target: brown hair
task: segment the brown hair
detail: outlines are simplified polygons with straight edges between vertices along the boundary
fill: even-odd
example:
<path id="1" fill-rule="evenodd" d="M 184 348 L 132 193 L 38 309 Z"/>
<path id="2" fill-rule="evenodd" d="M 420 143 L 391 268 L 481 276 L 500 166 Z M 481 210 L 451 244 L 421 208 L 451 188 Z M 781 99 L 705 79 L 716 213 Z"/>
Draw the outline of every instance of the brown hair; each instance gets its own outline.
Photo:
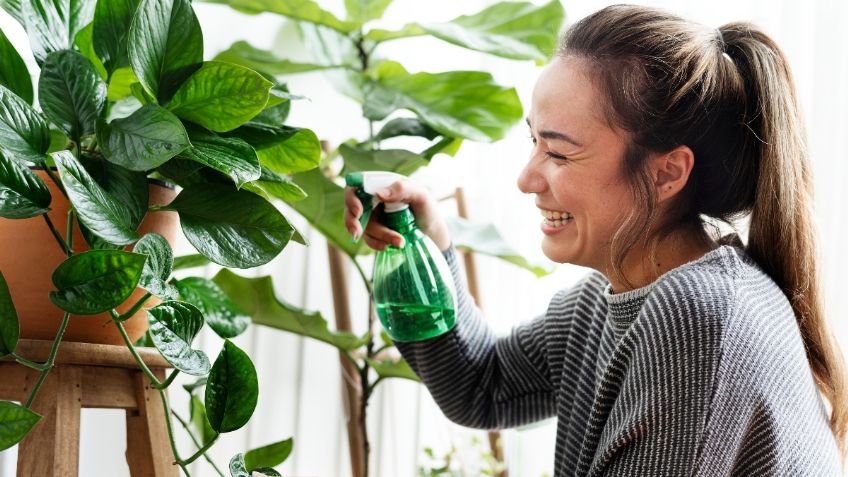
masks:
<path id="1" fill-rule="evenodd" d="M 564 35 L 557 55 L 586 59 L 605 99 L 607 121 L 628 132 L 630 139 L 623 166 L 636 202 L 646 206 L 631 211 L 612 238 L 611 268 L 619 280 L 632 286 L 622 272 L 624 259 L 637 242 L 651 243 L 651 264 L 658 242 L 675 231 L 692 230 L 698 239 L 708 240 L 706 216 L 731 225 L 731 221 L 751 215 L 746 251 L 783 290 L 793 308 L 816 384 L 831 406 L 830 426 L 844 460 L 848 416 L 848 387 L 843 357 L 827 325 L 817 260 L 817 238 L 813 214 L 813 185 L 803 122 L 788 61 L 775 42 L 755 26 L 744 22 L 726 24 L 714 30 L 657 9 L 638 6 L 616 5 L 602 9 L 571 26 Z M 687 183 L 663 218 L 659 216 L 656 194 L 646 160 L 650 153 L 665 153 L 682 144 L 690 147 L 696 159 Z"/>

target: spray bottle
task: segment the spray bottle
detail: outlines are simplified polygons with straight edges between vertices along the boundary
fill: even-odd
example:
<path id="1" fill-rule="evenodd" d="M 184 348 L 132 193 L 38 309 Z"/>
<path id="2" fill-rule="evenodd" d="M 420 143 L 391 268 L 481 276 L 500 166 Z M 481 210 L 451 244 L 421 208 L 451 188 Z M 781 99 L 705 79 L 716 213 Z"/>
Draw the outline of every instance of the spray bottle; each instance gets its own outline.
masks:
<path id="1" fill-rule="evenodd" d="M 456 291 L 448 265 L 435 243 L 417 227 L 414 216 L 407 203 L 400 202 L 384 203 L 384 210 L 379 219 L 380 223 L 403 236 L 404 242 L 400 249 L 390 245 L 376 254 L 373 279 L 374 297 L 377 313 L 385 330 L 394 341 L 404 342 L 421 341 L 441 335 L 451 330 L 455 324 Z M 345 178 L 347 186 L 353 187 L 364 208 L 360 222 L 364 231 L 372 211 L 380 202 L 375 193 L 405 177 L 394 172 L 350 172 Z"/>

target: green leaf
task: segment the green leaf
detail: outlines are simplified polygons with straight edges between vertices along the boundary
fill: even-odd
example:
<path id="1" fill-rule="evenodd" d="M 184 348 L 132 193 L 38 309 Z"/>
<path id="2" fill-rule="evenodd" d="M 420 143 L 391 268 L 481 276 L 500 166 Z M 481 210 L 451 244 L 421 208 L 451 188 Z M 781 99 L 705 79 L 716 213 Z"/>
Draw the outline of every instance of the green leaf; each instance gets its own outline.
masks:
<path id="1" fill-rule="evenodd" d="M 502 2 L 491 6 L 473 15 L 459 17 L 446 23 L 421 24 L 422 29 L 431 35 L 453 44 L 507 58 L 522 60 L 534 60 L 540 64 L 548 60 L 555 51 L 560 30 L 563 24 L 565 13 L 559 0 L 553 0 L 543 5 L 537 5 L 527 2 Z"/>
<path id="2" fill-rule="evenodd" d="M 131 66 L 148 94 L 162 103 L 168 100 L 179 87 L 200 65 L 203 60 L 203 38 L 201 28 L 189 0 L 142 0 L 135 13 L 128 34 L 128 54 Z"/>
<path id="3" fill-rule="evenodd" d="M 243 453 L 239 453 L 232 457 L 229 463 L 229 469 L 232 477 L 251 477 L 251 473 L 246 470 Z"/>
<path id="4" fill-rule="evenodd" d="M 192 383 L 183 384 L 183 388 L 188 392 L 193 394 L 194 390 L 205 386 L 207 382 L 207 377 L 200 377 Z"/>
<path id="5" fill-rule="evenodd" d="M 116 250 L 91 250 L 69 257 L 56 268 L 52 275 L 53 284 L 59 290 L 49 292 L 49 299 L 61 309 L 77 315 L 95 315 L 111 309 L 121 304 L 132 294 L 138 283 L 143 270 L 146 255 Z"/>
<path id="6" fill-rule="evenodd" d="M 379 141 L 400 136 L 412 136 L 423 137 L 430 140 L 434 139 L 439 136 L 438 132 L 417 118 L 396 118 L 387 122 L 374 137 L 373 141 Z"/>
<path id="7" fill-rule="evenodd" d="M 138 83 L 138 79 L 132 69 L 127 67 L 123 67 L 115 70 L 112 74 L 112 76 L 108 86 L 107 95 L 108 100 L 116 102 L 133 96 L 131 86 L 134 83 Z"/>
<path id="8" fill-rule="evenodd" d="M 261 177 L 257 180 L 251 183 L 245 184 L 244 188 L 253 192 L 261 195 L 270 201 L 273 198 L 277 198 L 287 202 L 295 202 L 304 199 L 307 195 L 290 177 L 276 173 L 266 167 L 262 166 L 261 171 Z"/>
<path id="9" fill-rule="evenodd" d="M 105 80 L 109 76 L 100 59 L 94 49 L 93 38 L 93 23 L 89 23 L 86 27 L 79 31 L 74 40 L 74 43 L 77 47 L 81 55 L 89 60 L 101 78 Z"/>
<path id="10" fill-rule="evenodd" d="M 3 32 L 0 29 L 0 85 L 5 86 L 29 104 L 32 104 L 33 98 L 33 90 L 31 78 L 25 63 L 14 47 Z"/>
<path id="11" fill-rule="evenodd" d="M 212 428 L 207 417 L 204 403 L 201 400 L 198 396 L 192 394 L 190 402 L 190 417 L 191 423 L 194 428 L 201 437 L 201 445 L 205 445 L 213 440 L 217 434 Z"/>
<path id="12" fill-rule="evenodd" d="M 19 443 L 30 431 L 37 422 L 43 417 L 27 408 L 13 402 L 5 401 L 0 401 L 0 451 L 3 451 Z"/>
<path id="13" fill-rule="evenodd" d="M 363 114 L 371 120 L 382 120 L 397 109 L 406 108 L 416 113 L 421 120 L 445 136 L 460 137 L 478 141 L 494 141 L 500 139 L 522 116 L 522 107 L 514 88 L 508 88 L 495 84 L 490 73 L 467 71 L 454 71 L 434 74 L 426 73 L 409 74 L 399 63 L 386 61 L 376 67 L 377 80 L 368 80 L 364 88 L 365 100 Z"/>
<path id="14" fill-rule="evenodd" d="M 420 168 L 429 164 L 428 160 L 420 155 L 407 150 L 401 149 L 366 150 L 343 143 L 339 148 L 339 152 L 343 157 L 345 162 L 344 173 L 358 171 L 370 171 L 374 170 L 395 172 L 403 175 L 408 176 Z"/>
<path id="15" fill-rule="evenodd" d="M 204 323 L 204 318 L 201 312 L 192 304 L 174 300 L 169 300 L 147 310 L 150 331 L 154 344 L 164 358 L 177 369 L 190 375 L 203 376 L 210 372 L 210 362 L 204 351 L 191 349 L 191 343 L 202 328 Z"/>
<path id="16" fill-rule="evenodd" d="M 94 234 L 112 244 L 125 245 L 135 242 L 139 237 L 133 226 L 130 211 L 124 207 L 114 198 L 100 187 L 69 151 L 60 151 L 52 155 L 58 168 L 62 182 L 80 222 L 86 225 Z"/>
<path id="17" fill-rule="evenodd" d="M 406 25 L 399 30 L 372 29 L 366 33 L 365 38 L 366 39 L 377 43 L 392 40 L 426 35 L 427 33 L 420 25 L 413 23 Z"/>
<path id="18" fill-rule="evenodd" d="M 39 100 L 42 110 L 49 119 L 63 130 L 72 139 L 79 143 L 80 136 L 94 134 L 96 120 L 105 104 L 107 89 L 106 85 L 90 61 L 77 52 L 70 50 L 65 50 L 49 54 L 43 63 L 39 83 Z"/>
<path id="19" fill-rule="evenodd" d="M 126 208 L 130 218 L 129 226 L 132 230 L 136 230 L 147 212 L 149 200 L 149 182 L 144 171 L 133 171 L 96 157 L 91 158 L 84 154 L 79 160 L 99 186 L 122 206 Z"/>
<path id="20" fill-rule="evenodd" d="M 289 204 L 300 214 L 329 241 L 350 256 L 362 253 L 371 253 L 362 241 L 354 242 L 344 226 L 344 189 L 325 177 L 319 169 L 294 175 L 293 180 L 308 194 L 305 199 Z"/>
<path id="21" fill-rule="evenodd" d="M 98 0 L 95 7 L 93 26 L 94 49 L 102 61 L 104 66 L 110 75 L 119 68 L 128 66 L 129 62 L 127 50 L 128 32 L 131 26 L 134 14 L 139 4 L 139 0 Z"/>
<path id="22" fill-rule="evenodd" d="M 11 219 L 24 219 L 38 216 L 47 212 L 52 199 L 49 191 L 43 181 L 27 167 L 23 166 L 7 158 L 0 150 L 0 217 Z"/>
<path id="23" fill-rule="evenodd" d="M 70 49 L 78 32 L 92 21 L 95 3 L 88 0 L 63 0 L 35 1 L 21 2 L 23 22 L 29 38 L 32 51 L 36 60 L 40 65 L 50 53 Z"/>
<path id="24" fill-rule="evenodd" d="M 203 314 L 208 325 L 222 338 L 232 338 L 242 333 L 250 323 L 250 316 L 246 315 L 230 297 L 213 281 L 199 277 L 188 277 L 178 281 L 176 285 L 182 298 L 196 306 Z"/>
<path id="25" fill-rule="evenodd" d="M 242 138 L 255 149 L 262 165 L 278 173 L 286 174 L 311 170 L 319 165 L 321 154 L 321 149 L 319 140 L 313 131 L 306 129 L 287 127 L 269 128 L 265 127 L 245 126 L 232 132 L 229 136 Z"/>
<path id="26" fill-rule="evenodd" d="M 227 339 L 210 372 L 205 393 L 205 404 L 208 418 L 212 428 L 217 432 L 222 433 L 234 431 L 244 426 L 249 420 L 255 409 L 258 398 L 258 382 L 255 367 L 247 354 Z"/>
<path id="27" fill-rule="evenodd" d="M 461 250 L 474 252 L 499 258 L 529 271 L 540 277 L 550 274 L 553 270 L 549 267 L 531 263 L 506 243 L 497 230 L 492 224 L 478 224 L 459 218 L 448 218 L 447 222 L 454 245 Z"/>
<path id="28" fill-rule="evenodd" d="M 392 0 L 345 0 L 345 5 L 348 15 L 349 20 L 362 24 L 372 20 L 380 19 L 383 15 L 387 7 L 391 4 Z"/>
<path id="29" fill-rule="evenodd" d="M 262 111 L 245 124 L 246 126 L 269 127 L 271 128 L 283 126 L 290 112 L 291 106 L 291 101 L 300 97 L 290 94 L 285 84 L 276 84 L 271 89 L 268 103 Z"/>
<path id="30" fill-rule="evenodd" d="M 254 47 L 245 41 L 238 41 L 225 50 L 215 56 L 214 60 L 240 65 L 258 71 L 273 75 L 281 75 L 294 74 L 314 71 L 350 67 L 346 65 L 327 65 L 311 63 L 300 63 L 277 57 L 274 53 Z"/>
<path id="31" fill-rule="evenodd" d="M 213 131 L 220 132 L 230 131 L 245 123 L 263 110 L 269 98 L 269 92 L 273 84 L 258 73 L 246 67 L 222 62 L 213 61 L 203 63 L 202 67 L 186 80 L 175 94 L 168 105 L 168 109 L 181 118 L 201 125 Z"/>
<path id="32" fill-rule="evenodd" d="M 267 263 L 279 254 L 291 238 L 294 230 L 282 214 L 269 202 L 248 191 L 237 191 L 231 186 L 209 183 L 199 183 L 185 188 L 165 209 L 179 212 L 182 230 L 191 244 L 202 254 L 214 262 L 227 267 L 250 268 Z"/>
<path id="33" fill-rule="evenodd" d="M 365 344 L 365 339 L 348 332 L 336 332 L 328 330 L 328 324 L 319 312 L 303 310 L 279 299 L 275 294 L 272 278 L 268 276 L 254 278 L 242 277 L 227 269 L 221 269 L 212 279 L 252 319 L 253 323 L 287 331 L 322 341 L 343 350 L 353 350 Z"/>
<path id="34" fill-rule="evenodd" d="M 192 146 L 180 154 L 181 158 L 194 161 L 209 167 L 227 175 L 232 179 L 237 188 L 241 188 L 244 183 L 259 179 L 261 175 L 259 159 L 255 150 L 245 141 L 236 137 L 226 138 L 198 128 L 189 128 L 189 136 Z"/>
<path id="35" fill-rule="evenodd" d="M 179 256 L 174 258 L 173 269 L 174 270 L 193 268 L 207 265 L 211 263 L 207 258 L 200 254 L 193 254 L 189 255 Z"/>
<path id="36" fill-rule="evenodd" d="M 309 0 L 204 0 L 211 3 L 227 4 L 238 11 L 249 14 L 256 14 L 266 12 L 276 13 L 293 19 L 325 26 L 343 33 L 350 33 L 360 27 L 359 23 L 339 20 L 336 16 L 320 7 L 315 1 Z"/>
<path id="37" fill-rule="evenodd" d="M 126 118 L 117 119 L 108 124 L 98 120 L 97 133 L 98 142 L 107 160 L 113 163 L 134 171 L 145 171 L 157 167 L 190 147 L 190 140 L 180 120 L 172 113 L 154 104 L 147 104 Z"/>
<path id="38" fill-rule="evenodd" d="M 389 358 L 380 360 L 370 359 L 366 359 L 369 364 L 381 378 L 401 378 L 419 382 L 421 380 L 402 357 L 394 359 Z"/>
<path id="39" fill-rule="evenodd" d="M 0 274 L 0 357 L 3 357 L 14 352 L 20 335 L 19 322 L 15 307 L 6 281 L 1 271 Z"/>
<path id="40" fill-rule="evenodd" d="M 11 154 L 13 159 L 20 159 L 39 164 L 43 163 L 45 159 L 45 153 L 48 149 L 51 138 L 48 126 L 43 117 L 26 102 L 21 99 L 4 86 L 0 85 L 0 147 Z"/>
<path id="41" fill-rule="evenodd" d="M 21 0 L 0 0 L 0 7 L 4 10 L 17 21 L 20 25 L 24 26 L 24 21 L 22 11 Z"/>
<path id="42" fill-rule="evenodd" d="M 245 467 L 249 471 L 257 470 L 260 468 L 270 468 L 282 464 L 289 456 L 293 448 L 293 438 L 288 439 L 248 451 L 244 456 Z"/>
<path id="43" fill-rule="evenodd" d="M 265 467 L 262 467 L 254 469 L 253 470 L 252 472 L 262 474 L 266 476 L 277 477 L 282 477 L 280 473 L 274 469 L 272 468 Z"/>
<path id="44" fill-rule="evenodd" d="M 133 252 L 149 255 L 139 282 L 139 286 L 156 296 L 168 300 L 177 299 L 178 293 L 176 288 L 167 282 L 172 270 L 173 262 L 173 253 L 169 244 L 164 237 L 156 233 L 147 233 L 134 245 Z"/>

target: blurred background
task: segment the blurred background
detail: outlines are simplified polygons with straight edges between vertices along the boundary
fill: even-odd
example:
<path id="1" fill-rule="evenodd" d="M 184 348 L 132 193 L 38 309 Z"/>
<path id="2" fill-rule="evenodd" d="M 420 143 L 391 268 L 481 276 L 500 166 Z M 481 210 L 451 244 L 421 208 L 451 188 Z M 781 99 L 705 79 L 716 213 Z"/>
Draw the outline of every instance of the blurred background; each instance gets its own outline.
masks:
<path id="1" fill-rule="evenodd" d="M 807 123 L 816 183 L 816 202 L 827 305 L 831 323 L 844 349 L 848 347 L 848 297 L 841 289 L 841 273 L 848 268 L 848 252 L 843 245 L 848 239 L 848 111 L 848 31 L 843 24 L 848 15 L 848 1 L 718 0 L 703 2 L 665 1 L 631 2 L 665 8 L 713 28 L 737 19 L 755 22 L 775 39 L 789 57 Z M 256 413 L 246 427 L 221 438 L 210 453 L 221 467 L 236 453 L 294 436 L 293 455 L 277 469 L 287 476 L 349 476 L 350 468 L 338 354 L 335 347 L 256 325 L 233 341 L 253 358 L 259 373 L 260 397 Z M 455 158 L 441 155 L 414 176 L 441 197 L 464 187 L 471 219 L 493 223 L 510 244 L 529 260 L 554 268 L 540 252 L 539 216 L 532 200 L 518 191 L 516 181 L 531 148 L 525 125 L 519 123 L 504 140 L 491 144 L 465 142 Z M 389 380 L 378 388 L 369 408 L 372 477 L 415 476 L 456 448 L 451 460 L 463 475 L 481 475 L 487 434 L 458 427 L 444 418 L 423 386 L 404 380 Z M 480 256 L 477 260 L 483 309 L 493 329 L 504 335 L 515 325 L 544 312 L 553 293 L 578 281 L 588 270 L 572 265 L 557 265 L 553 273 L 542 278 L 495 259 Z M 291 243 L 275 260 L 262 267 L 245 271 L 245 275 L 273 275 L 277 295 L 298 306 L 319 311 L 333 324 L 327 249 L 320 234 L 309 230 L 298 214 L 283 211 L 312 242 L 309 248 Z M 465 50 L 428 38 L 411 38 L 382 44 L 380 51 L 387 57 L 399 59 L 410 72 L 467 69 L 490 71 L 501 84 L 516 86 L 526 112 L 539 67 L 530 62 L 516 62 Z M 352 137 L 365 138 L 369 129 L 356 102 L 338 94 L 320 72 L 288 76 L 289 91 L 309 98 L 295 102 L 287 124 L 309 128 L 335 146 Z M 239 39 L 296 60 L 297 30 L 291 22 L 278 15 L 247 16 L 225 6 L 196 2 L 194 6 L 203 29 L 207 60 Z M 83 409 L 80 474 L 84 476 L 129 476 L 123 454 L 125 438 L 123 411 Z M 552 474 L 555 433 L 555 422 L 550 421 L 502 432 L 509 475 L 535 477 Z M 480 10 L 495 2 L 483 0 L 393 0 L 379 26 L 396 29 L 411 21 L 444 21 Z M 354 333 L 364 333 L 368 309 L 367 296 L 354 268 L 348 267 Z M 25 59 L 31 71 L 37 71 L 22 27 L 0 10 L 0 26 Z M 613 1 L 563 0 L 569 24 Z M 198 347 L 214 357 L 222 340 L 205 328 Z M 0 476 L 14 476 L 16 449 L 0 453 Z M 171 391 L 172 406 L 187 415 L 187 394 Z M 322 7 L 344 17 L 342 0 L 319 0 Z M 192 465 L 192 475 L 214 475 L 208 465 L 200 459 Z M 214 276 L 217 266 L 191 270 L 192 275 Z M 175 255 L 194 252 L 184 238 Z M 456 215 L 455 203 L 445 201 L 445 214 Z M 361 261 L 366 271 L 372 270 L 370 256 Z M 176 384 L 193 381 L 181 375 Z M 182 449 L 192 446 L 183 436 Z"/>

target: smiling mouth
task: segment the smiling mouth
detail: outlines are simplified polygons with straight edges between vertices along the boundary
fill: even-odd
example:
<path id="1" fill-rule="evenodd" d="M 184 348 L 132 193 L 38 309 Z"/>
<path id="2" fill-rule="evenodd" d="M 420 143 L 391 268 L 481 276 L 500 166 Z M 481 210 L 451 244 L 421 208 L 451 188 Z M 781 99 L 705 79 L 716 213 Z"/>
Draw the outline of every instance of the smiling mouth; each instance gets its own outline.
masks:
<path id="1" fill-rule="evenodd" d="M 544 222 L 546 226 L 553 227 L 560 227 L 573 220 L 573 216 L 569 212 L 551 211 L 553 210 L 540 209 L 541 213 L 544 218 Z"/>

